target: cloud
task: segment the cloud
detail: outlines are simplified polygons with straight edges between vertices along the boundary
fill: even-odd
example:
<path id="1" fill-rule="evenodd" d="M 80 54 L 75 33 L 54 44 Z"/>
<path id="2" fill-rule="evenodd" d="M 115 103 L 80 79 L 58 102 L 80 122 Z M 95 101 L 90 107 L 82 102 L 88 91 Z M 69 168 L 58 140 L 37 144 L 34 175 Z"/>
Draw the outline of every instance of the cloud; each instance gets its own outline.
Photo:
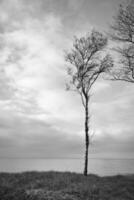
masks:
<path id="1" fill-rule="evenodd" d="M 44 17 L 44 22 L 33 19 L 28 19 L 26 23 L 21 25 L 22 27 L 11 32 L 7 32 L 6 34 L 2 35 L 5 41 L 5 53 L 1 52 L 5 55 L 2 65 L 6 67 L 7 71 L 6 72 L 8 77 L 11 77 L 15 82 L 17 88 L 19 89 L 23 88 L 30 89 L 34 87 L 34 89 L 39 91 L 39 93 L 46 89 L 51 88 L 56 88 L 56 84 L 59 88 L 65 79 L 61 77 L 65 70 L 61 70 L 61 66 L 63 68 L 64 63 L 64 59 L 63 54 L 61 48 L 60 40 L 64 41 L 64 37 L 60 31 L 62 26 L 59 18 L 53 15 L 54 14 L 49 14 Z M 60 48 L 58 50 L 58 44 Z"/>
<path id="2" fill-rule="evenodd" d="M 102 96 L 102 100 L 103 98 L 106 100 L 102 101 L 100 97 L 97 101 L 92 103 L 92 113 L 93 115 L 92 120 L 92 124 L 96 131 L 96 135 L 103 138 L 103 136 L 107 133 L 111 135 L 114 139 L 121 142 L 122 140 L 126 141 L 127 145 L 128 144 L 130 143 L 126 140 L 132 137 L 133 133 L 133 114 L 132 110 L 134 109 L 133 106 L 133 97 L 134 99 L 133 92 L 133 85 L 129 84 L 128 85 L 124 83 L 121 91 L 120 88 L 121 87 L 117 87 L 118 83 L 114 83 L 117 84 L 114 93 L 109 89 L 114 87 L 111 83 L 111 87 L 107 88 L 107 93 L 108 97 L 103 96 L 103 93 Z M 110 140 L 109 139 L 108 144 L 110 144 Z"/>
<path id="3" fill-rule="evenodd" d="M 1 69 L 4 69 L 0 77 L 0 136 L 1 140 L 0 147 L 1 156 L 51 156 L 66 155 L 82 155 L 83 151 L 84 137 L 84 111 L 79 94 L 65 91 L 65 84 L 67 80 L 66 71 L 66 64 L 64 60 L 64 49 L 71 49 L 73 34 L 84 35 L 94 24 L 98 27 L 105 27 L 105 22 L 101 22 L 104 17 L 102 12 L 104 0 L 99 3 L 95 1 L 84 1 L 78 2 L 77 0 L 69 1 L 48 1 L 38 0 L 40 1 L 30 0 L 6 0 L 1 2 L 0 15 L 0 32 L 1 46 L 0 50 L 1 60 L 0 59 Z M 90 111 L 92 116 L 91 121 L 91 127 L 95 132 L 94 144 L 91 148 L 91 152 L 103 154 L 107 151 L 110 155 L 110 152 L 127 152 L 133 152 L 132 144 L 133 138 L 133 98 L 133 87 L 124 83 L 114 83 L 109 81 L 99 80 L 94 86 L 92 92 L 93 96 L 91 100 Z M 110 8 L 111 3 L 109 0 L 106 11 L 111 13 Z"/>
<path id="4" fill-rule="evenodd" d="M 0 126 L 0 147 L 1 151 L 0 156 L 7 157 L 33 157 L 31 156 L 37 157 L 35 156 L 41 157 L 62 156 L 78 153 L 80 153 L 81 146 L 80 141 L 81 141 L 80 137 L 77 137 L 73 136 L 69 137 L 68 133 L 59 130 L 57 131 L 49 122 L 49 124 L 43 121 L 41 121 L 37 119 L 26 118 L 25 116 L 21 116 L 14 114 L 10 111 L 4 111 L 0 117 L 1 121 Z M 74 144 L 74 140 L 76 141 Z"/>
<path id="5" fill-rule="evenodd" d="M 70 134 L 66 132 L 61 129 L 57 130 L 50 120 L 49 123 L 38 119 L 26 118 L 25 116 L 21 116 L 17 115 L 10 111 L 2 112 L 1 110 L 0 125 L 0 156 L 3 157 L 82 157 L 84 152 L 84 131 L 81 132 L 81 135 Z M 134 149 L 133 148 L 134 137 L 130 130 L 125 130 L 125 138 L 122 133 L 121 138 L 116 135 L 111 135 L 111 131 L 109 128 L 109 132 L 103 132 L 103 134 L 97 135 L 95 134 L 94 138 L 93 143 L 90 147 L 90 152 L 89 157 L 115 157 L 119 158 L 128 157 L 132 157 Z"/>

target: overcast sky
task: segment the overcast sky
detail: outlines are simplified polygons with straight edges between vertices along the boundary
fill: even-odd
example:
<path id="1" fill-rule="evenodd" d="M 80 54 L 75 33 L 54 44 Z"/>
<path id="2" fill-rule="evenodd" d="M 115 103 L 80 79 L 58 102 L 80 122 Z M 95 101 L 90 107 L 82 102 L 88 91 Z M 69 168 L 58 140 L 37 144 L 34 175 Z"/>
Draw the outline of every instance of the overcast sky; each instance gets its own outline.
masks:
<path id="1" fill-rule="evenodd" d="M 89 32 L 94 28 L 103 32 L 108 31 L 109 24 L 112 22 L 112 16 L 116 13 L 120 0 L 0 0 L 0 70 L 1 68 L 0 77 L 0 157 L 78 157 L 83 156 L 84 148 L 84 110 L 82 106 L 80 96 L 76 93 L 65 91 L 65 85 L 68 79 L 66 73 L 66 64 L 64 60 L 64 50 L 70 49 L 72 44 L 74 35 L 80 36 Z M 93 96 L 90 105 L 90 111 L 92 116 L 90 124 L 91 128 L 95 132 L 93 143 L 90 149 L 90 157 L 134 157 L 134 126 L 133 122 L 134 116 L 134 95 L 133 84 L 120 82 L 112 82 L 100 79 L 95 85 L 92 91 Z"/>

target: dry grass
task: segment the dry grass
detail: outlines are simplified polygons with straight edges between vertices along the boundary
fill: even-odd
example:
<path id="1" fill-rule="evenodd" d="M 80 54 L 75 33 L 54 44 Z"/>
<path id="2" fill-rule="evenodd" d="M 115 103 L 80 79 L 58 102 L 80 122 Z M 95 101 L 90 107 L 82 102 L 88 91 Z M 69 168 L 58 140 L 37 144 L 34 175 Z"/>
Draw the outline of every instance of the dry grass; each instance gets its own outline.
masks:
<path id="1" fill-rule="evenodd" d="M 134 200 L 134 175 L 122 176 L 121 175 L 109 177 L 101 177 L 94 175 L 89 175 L 87 178 L 80 174 L 66 172 L 62 173 L 63 172 L 26 172 L 24 173 L 18 173 L 14 174 L 4 173 L 0 173 L 0 200 L 58 200 L 114 200 Z"/>

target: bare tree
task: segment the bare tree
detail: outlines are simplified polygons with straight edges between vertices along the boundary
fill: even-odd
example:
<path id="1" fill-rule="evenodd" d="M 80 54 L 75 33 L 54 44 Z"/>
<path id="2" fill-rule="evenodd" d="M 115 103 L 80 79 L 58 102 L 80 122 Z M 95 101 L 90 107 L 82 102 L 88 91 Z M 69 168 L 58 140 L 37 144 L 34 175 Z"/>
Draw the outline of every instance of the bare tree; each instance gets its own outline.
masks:
<path id="1" fill-rule="evenodd" d="M 107 38 L 102 34 L 98 32 L 93 30 L 91 34 L 87 34 L 87 36 L 79 38 L 75 37 L 74 43 L 73 44 L 73 48 L 70 52 L 66 54 L 66 59 L 70 64 L 69 68 L 68 69 L 68 73 L 70 76 L 70 81 L 68 85 L 67 83 L 67 89 L 70 89 L 75 91 L 79 93 L 81 97 L 82 103 L 84 107 L 85 113 L 85 147 L 86 145 L 85 156 L 84 175 L 87 176 L 88 170 L 88 150 L 90 142 L 91 137 L 90 139 L 91 134 L 89 132 L 89 109 L 90 91 L 93 85 L 102 73 L 109 71 L 109 69 L 113 64 L 111 56 L 107 54 L 103 51 L 105 48 L 107 44 Z"/>
<path id="2" fill-rule="evenodd" d="M 116 50 L 119 54 L 117 55 L 120 57 L 120 61 L 119 61 L 117 70 L 115 70 L 111 73 L 113 78 L 111 79 L 116 80 L 121 80 L 134 83 L 134 1 L 132 0 L 131 1 L 127 1 L 127 3 L 123 4 L 120 5 L 118 11 L 117 15 L 114 18 L 114 22 L 111 28 L 112 31 L 111 36 L 114 41 L 118 41 L 118 46 L 116 49 Z"/>

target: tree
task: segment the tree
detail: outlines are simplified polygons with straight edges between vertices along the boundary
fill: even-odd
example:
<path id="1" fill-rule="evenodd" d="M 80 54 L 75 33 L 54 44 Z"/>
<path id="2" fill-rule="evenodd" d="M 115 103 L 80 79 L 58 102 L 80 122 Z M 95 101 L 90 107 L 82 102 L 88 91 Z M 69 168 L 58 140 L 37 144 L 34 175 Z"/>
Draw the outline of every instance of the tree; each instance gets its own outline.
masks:
<path id="1" fill-rule="evenodd" d="M 91 34 L 87 34 L 87 36 L 79 38 L 75 37 L 75 39 L 73 45 L 73 49 L 68 53 L 66 53 L 66 61 L 68 61 L 69 62 L 68 73 L 70 76 L 70 81 L 68 85 L 67 84 L 67 89 L 70 89 L 75 91 L 79 93 L 81 97 L 82 103 L 84 107 L 85 113 L 85 148 L 86 146 L 85 154 L 84 175 L 87 176 L 88 170 L 88 150 L 90 142 L 91 136 L 89 132 L 89 109 L 90 91 L 93 85 L 102 73 L 109 71 L 109 69 L 113 64 L 111 56 L 103 51 L 105 48 L 107 44 L 107 38 L 102 34 L 98 32 L 93 30 Z"/>
<path id="2" fill-rule="evenodd" d="M 111 73 L 113 78 L 111 79 L 116 80 L 121 80 L 134 83 L 134 1 L 132 0 L 130 1 L 129 1 L 125 4 L 121 4 L 119 7 L 117 15 L 114 18 L 114 22 L 112 26 L 111 27 L 112 32 L 111 36 L 114 41 L 118 41 L 118 48 L 116 48 L 116 50 L 119 54 L 120 60 L 118 64 L 118 68 L 112 72 Z"/>

